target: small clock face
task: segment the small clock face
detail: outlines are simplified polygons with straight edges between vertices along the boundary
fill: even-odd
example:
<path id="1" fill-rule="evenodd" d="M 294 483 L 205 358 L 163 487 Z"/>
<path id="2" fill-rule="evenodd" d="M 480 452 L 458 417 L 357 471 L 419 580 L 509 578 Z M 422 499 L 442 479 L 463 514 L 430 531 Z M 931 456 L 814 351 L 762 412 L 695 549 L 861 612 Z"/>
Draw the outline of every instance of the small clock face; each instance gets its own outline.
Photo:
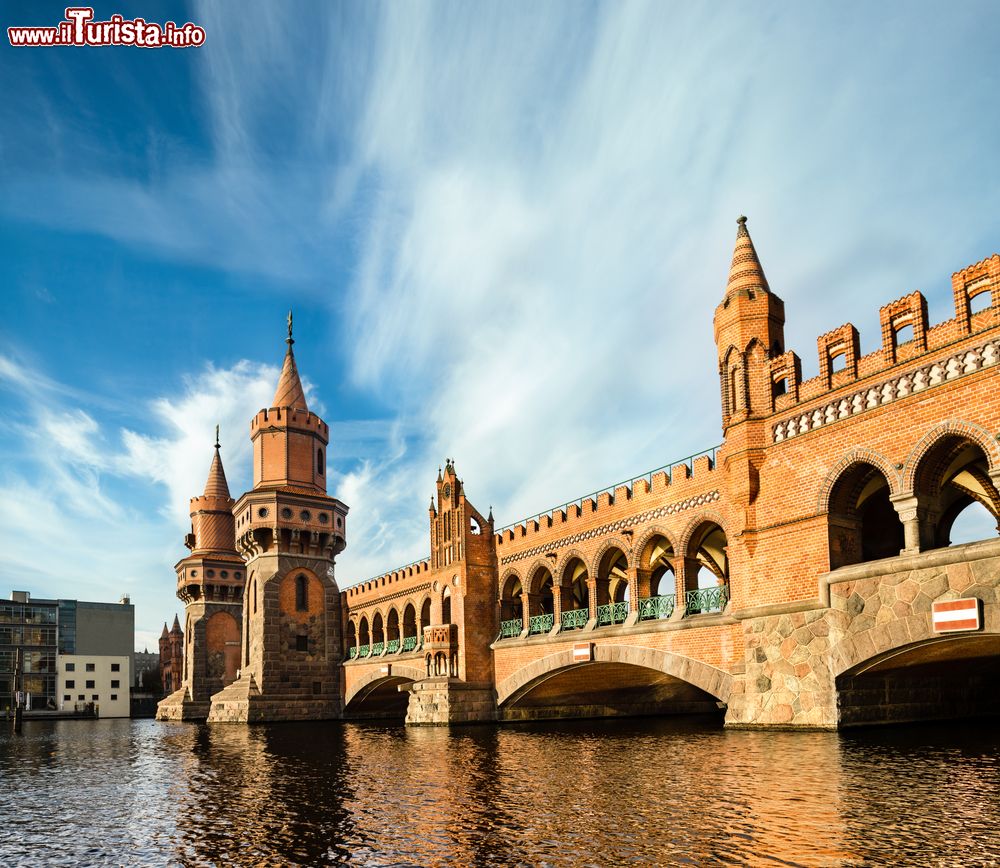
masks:
<path id="1" fill-rule="evenodd" d="M 449 483 L 445 483 L 443 490 L 444 497 L 446 498 L 450 497 L 451 492 L 451 488 Z"/>

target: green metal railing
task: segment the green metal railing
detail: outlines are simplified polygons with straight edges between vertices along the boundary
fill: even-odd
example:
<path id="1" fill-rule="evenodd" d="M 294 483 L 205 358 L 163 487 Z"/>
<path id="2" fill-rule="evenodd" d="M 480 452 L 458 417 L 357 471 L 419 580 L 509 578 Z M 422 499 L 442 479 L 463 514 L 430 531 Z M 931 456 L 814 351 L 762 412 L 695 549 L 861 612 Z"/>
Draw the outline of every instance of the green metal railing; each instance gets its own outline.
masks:
<path id="1" fill-rule="evenodd" d="M 578 609 L 563 611 L 560 618 L 561 627 L 562 631 L 582 628 L 586 625 L 589 619 L 589 608 Z"/>
<path id="2" fill-rule="evenodd" d="M 634 478 L 617 483 L 576 499 L 548 509 L 495 530 L 495 535 L 501 535 L 521 525 L 527 527 L 530 522 L 553 516 L 558 512 L 567 510 L 574 506 L 582 507 L 589 500 L 596 501 L 599 496 L 606 493 L 613 495 L 616 489 L 624 485 L 632 489 L 637 482 L 644 481 L 650 483 L 654 475 L 661 472 L 669 472 L 674 468 L 682 464 L 688 467 L 689 472 L 693 472 L 693 464 L 695 460 L 703 456 L 708 457 L 713 467 L 716 463 L 719 445 L 690 455 L 644 473 Z"/>
<path id="3" fill-rule="evenodd" d="M 402 641 L 402 651 L 405 652 L 411 651 L 415 649 L 417 645 L 417 636 L 411 636 L 405 637 Z"/>
<path id="4" fill-rule="evenodd" d="M 393 640 L 388 640 L 386 647 L 386 653 L 398 653 L 400 646 L 400 641 L 397 639 Z"/>
<path id="5" fill-rule="evenodd" d="M 500 638 L 511 638 L 519 636 L 523 629 L 523 621 L 520 617 L 516 619 L 502 621 L 500 625 Z"/>
<path id="6" fill-rule="evenodd" d="M 371 650 L 370 646 L 366 644 L 358 647 L 356 656 L 360 658 L 369 657 Z"/>
<path id="7" fill-rule="evenodd" d="M 385 649 L 385 642 L 379 642 L 377 643 L 373 643 L 371 647 L 371 656 L 378 656 L 382 654 Z"/>
<path id="8" fill-rule="evenodd" d="M 353 659 L 357 658 L 359 649 L 355 646 L 353 646 L 348 649 L 348 659 Z"/>
<path id="9" fill-rule="evenodd" d="M 623 623 L 628 616 L 628 602 L 624 601 L 617 603 L 611 603 L 597 607 L 597 626 L 606 626 Z"/>
<path id="10" fill-rule="evenodd" d="M 670 594 L 639 599 L 639 620 L 665 619 L 670 617 L 673 613 L 675 608 L 675 594 Z"/>
<path id="11" fill-rule="evenodd" d="M 529 635 L 547 633 L 552 630 L 554 623 L 554 614 L 541 614 L 529 617 Z"/>
<path id="12" fill-rule="evenodd" d="M 723 611 L 728 600 L 728 585 L 720 585 L 716 587 L 699 589 L 686 592 L 685 598 L 687 615 L 704 614 Z"/>

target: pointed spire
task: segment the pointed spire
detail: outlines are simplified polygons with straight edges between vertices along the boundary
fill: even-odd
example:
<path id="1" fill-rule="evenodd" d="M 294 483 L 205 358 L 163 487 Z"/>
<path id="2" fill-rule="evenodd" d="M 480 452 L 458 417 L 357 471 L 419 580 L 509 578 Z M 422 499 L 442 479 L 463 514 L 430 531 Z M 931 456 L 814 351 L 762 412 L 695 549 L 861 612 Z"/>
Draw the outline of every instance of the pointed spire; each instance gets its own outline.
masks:
<path id="1" fill-rule="evenodd" d="M 439 466 L 437 481 L 437 483 L 441 483 L 443 478 L 442 475 L 442 471 L 440 467 Z"/>
<path id="2" fill-rule="evenodd" d="M 169 635 L 167 624 L 168 623 L 164 622 L 162 633 L 160 638 L 167 638 Z"/>
<path id="3" fill-rule="evenodd" d="M 175 612 L 175 616 L 172 628 L 170 632 L 173 633 L 178 634 L 182 632 L 180 627 L 178 615 Z"/>
<path id="4" fill-rule="evenodd" d="M 219 431 L 220 426 L 216 425 L 216 436 L 215 449 L 204 491 L 203 496 L 230 499 L 230 494 L 220 454 Z"/>
<path id="5" fill-rule="evenodd" d="M 744 215 L 737 219 L 738 229 L 733 257 L 725 294 L 727 298 L 734 294 L 746 293 L 751 290 L 770 291 L 765 275 L 746 225 L 747 219 Z"/>
<path id="6" fill-rule="evenodd" d="M 308 411 L 304 393 L 297 369 L 292 348 L 294 341 L 292 334 L 292 311 L 288 313 L 288 336 L 286 340 L 288 347 L 284 361 L 282 370 L 272 404 L 273 407 L 285 407 L 299 409 Z"/>
<path id="7" fill-rule="evenodd" d="M 494 522 L 494 518 L 492 509 L 492 505 L 490 505 L 489 510 L 489 512 L 487 520 L 491 526 Z"/>

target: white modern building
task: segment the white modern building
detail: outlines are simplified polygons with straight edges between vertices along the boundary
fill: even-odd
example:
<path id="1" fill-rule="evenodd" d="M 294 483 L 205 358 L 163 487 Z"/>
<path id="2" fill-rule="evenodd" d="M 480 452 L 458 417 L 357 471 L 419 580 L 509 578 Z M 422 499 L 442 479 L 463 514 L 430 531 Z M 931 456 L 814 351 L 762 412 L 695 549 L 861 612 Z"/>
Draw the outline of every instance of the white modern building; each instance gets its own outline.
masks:
<path id="1" fill-rule="evenodd" d="M 130 717 L 131 664 L 131 656 L 72 654 L 59 654 L 57 658 L 57 694 L 59 709 L 67 712 L 93 702 L 100 718 Z"/>

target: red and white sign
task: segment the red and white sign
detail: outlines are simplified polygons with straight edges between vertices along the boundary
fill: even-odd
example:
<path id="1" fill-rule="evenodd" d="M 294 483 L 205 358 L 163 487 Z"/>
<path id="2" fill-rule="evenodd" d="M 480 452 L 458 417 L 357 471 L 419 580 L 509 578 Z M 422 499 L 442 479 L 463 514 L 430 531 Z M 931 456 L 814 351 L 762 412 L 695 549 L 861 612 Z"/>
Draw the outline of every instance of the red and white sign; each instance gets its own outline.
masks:
<path id="1" fill-rule="evenodd" d="M 587 642 L 585 643 L 578 643 L 574 644 L 573 653 L 573 658 L 574 662 L 583 662 L 592 660 L 592 643 Z"/>
<path id="2" fill-rule="evenodd" d="M 981 626 L 979 600 L 975 598 L 947 601 L 932 602 L 932 620 L 933 628 L 936 633 L 942 633 L 979 630 Z"/>

